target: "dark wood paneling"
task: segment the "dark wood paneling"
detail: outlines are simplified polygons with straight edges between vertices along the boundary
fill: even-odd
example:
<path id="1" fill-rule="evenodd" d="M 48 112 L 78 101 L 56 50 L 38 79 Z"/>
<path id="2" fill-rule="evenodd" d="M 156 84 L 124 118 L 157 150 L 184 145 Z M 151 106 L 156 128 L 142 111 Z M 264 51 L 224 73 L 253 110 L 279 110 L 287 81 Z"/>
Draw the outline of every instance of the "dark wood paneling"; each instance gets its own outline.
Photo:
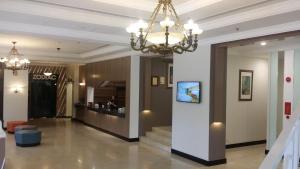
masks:
<path id="1" fill-rule="evenodd" d="M 84 97 L 84 105 L 86 100 L 86 87 L 91 86 L 91 87 L 95 87 L 99 81 L 107 80 L 116 81 L 126 81 L 126 101 L 125 106 L 126 104 L 125 118 L 121 118 L 100 113 L 86 109 L 77 111 L 76 116 L 79 120 L 83 121 L 84 123 L 95 127 L 115 134 L 124 137 L 129 138 L 129 120 L 130 112 L 129 114 L 130 106 L 130 57 L 121 58 L 99 62 L 94 63 L 90 63 L 80 67 L 80 80 L 82 83 L 85 79 L 86 86 L 84 87 L 80 86 L 80 94 L 81 102 Z"/>
<path id="2" fill-rule="evenodd" d="M 211 74 L 210 87 L 211 85 L 210 92 L 210 127 L 209 144 L 210 142 L 209 149 L 209 160 L 213 161 L 223 159 L 225 159 L 225 154 L 226 134 L 226 88 L 227 54 L 227 47 L 218 47 L 212 44 L 211 63 Z"/>
<path id="3" fill-rule="evenodd" d="M 168 60 L 159 58 L 141 58 L 141 66 L 140 70 L 141 70 L 140 90 L 142 95 L 140 102 L 140 112 L 141 110 L 140 119 L 140 135 L 145 135 L 145 132 L 152 130 L 152 127 L 165 126 L 172 126 L 172 88 L 167 88 L 167 69 L 168 63 L 172 63 L 172 60 Z M 152 76 L 158 76 L 156 77 L 164 76 L 166 81 L 166 85 L 151 86 L 151 80 Z M 151 110 L 151 113 L 143 113 L 142 110 Z"/>

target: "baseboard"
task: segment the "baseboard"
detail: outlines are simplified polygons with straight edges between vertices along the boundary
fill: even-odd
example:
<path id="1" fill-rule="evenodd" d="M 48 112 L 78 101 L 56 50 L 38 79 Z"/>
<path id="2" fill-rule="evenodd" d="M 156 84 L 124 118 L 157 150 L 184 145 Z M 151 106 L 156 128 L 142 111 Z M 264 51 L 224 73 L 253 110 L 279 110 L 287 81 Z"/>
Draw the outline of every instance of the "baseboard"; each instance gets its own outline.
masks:
<path id="1" fill-rule="evenodd" d="M 255 141 L 242 143 L 232 144 L 226 145 L 226 149 L 228 149 L 242 147 L 250 146 L 262 144 L 266 144 L 266 140 L 262 140 L 258 141 Z"/>
<path id="2" fill-rule="evenodd" d="M 55 118 L 65 118 L 72 119 L 72 116 L 58 116 Z"/>
<path id="3" fill-rule="evenodd" d="M 40 143 L 28 144 L 20 144 L 16 143 L 16 146 L 21 147 L 32 147 L 40 145 Z"/>
<path id="4" fill-rule="evenodd" d="M 94 126 L 83 121 L 75 118 L 72 118 L 73 121 L 79 122 L 89 127 L 93 128 L 97 130 L 113 136 L 128 142 L 139 142 L 139 138 L 128 138 L 112 132 L 98 127 Z"/>
<path id="5" fill-rule="evenodd" d="M 174 149 L 171 149 L 171 153 L 175 154 L 182 157 L 193 161 L 201 164 L 207 166 L 213 166 L 217 165 L 226 164 L 227 162 L 227 160 L 225 159 L 218 160 L 212 161 L 203 160 L 203 159 L 187 154 Z"/>

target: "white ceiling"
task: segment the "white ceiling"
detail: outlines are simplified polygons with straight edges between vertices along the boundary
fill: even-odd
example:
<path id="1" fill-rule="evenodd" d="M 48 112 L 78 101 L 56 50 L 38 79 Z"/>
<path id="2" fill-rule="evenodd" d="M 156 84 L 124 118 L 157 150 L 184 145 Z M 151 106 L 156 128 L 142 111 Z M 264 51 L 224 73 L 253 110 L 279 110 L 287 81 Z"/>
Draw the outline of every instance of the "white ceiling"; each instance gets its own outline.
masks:
<path id="1" fill-rule="evenodd" d="M 254 57 L 267 58 L 270 56 L 271 52 L 275 52 L 292 49 L 300 49 L 300 36 L 294 36 L 296 37 L 291 37 L 283 39 L 276 39 L 267 41 L 263 41 L 267 43 L 267 45 L 265 46 L 261 46 L 261 41 L 260 41 L 250 44 L 242 46 L 232 47 L 228 49 L 229 54 L 234 55 L 245 56 L 250 57 Z"/>
<path id="2" fill-rule="evenodd" d="M 50 56 L 56 55 L 49 59 L 58 58 L 62 61 L 70 62 L 72 59 L 76 62 L 83 62 L 94 61 L 101 57 L 106 57 L 109 55 L 119 56 L 124 55 L 119 52 L 129 52 L 129 37 L 125 30 L 128 25 L 140 18 L 147 19 L 150 15 L 157 2 L 156 0 L 0 0 L 0 54 L 10 49 L 9 41 L 17 40 L 20 48 L 24 52 L 32 54 L 33 58 L 41 60 L 48 60 Z M 189 18 L 196 20 L 205 31 L 200 37 L 200 42 L 219 36 L 226 34 L 236 33 L 237 26 L 242 31 L 296 21 L 299 21 L 300 15 L 300 0 L 173 0 L 175 6 L 183 21 Z M 63 48 L 59 55 L 55 50 L 57 47 Z"/>
<path id="3" fill-rule="evenodd" d="M 4 48 L 11 47 L 12 47 L 12 41 L 16 41 L 17 43 L 17 48 L 28 51 L 29 50 L 33 50 L 49 52 L 56 52 L 58 48 L 62 49 L 59 51 L 65 53 L 79 54 L 93 50 L 97 49 L 101 47 L 106 46 L 106 44 L 85 42 L 83 43 L 79 41 L 72 40 L 58 39 L 54 39 L 42 37 L 32 36 L 26 35 L 8 34 L 0 33 L 0 47 Z M 5 51 L 1 51 L 2 54 Z"/>

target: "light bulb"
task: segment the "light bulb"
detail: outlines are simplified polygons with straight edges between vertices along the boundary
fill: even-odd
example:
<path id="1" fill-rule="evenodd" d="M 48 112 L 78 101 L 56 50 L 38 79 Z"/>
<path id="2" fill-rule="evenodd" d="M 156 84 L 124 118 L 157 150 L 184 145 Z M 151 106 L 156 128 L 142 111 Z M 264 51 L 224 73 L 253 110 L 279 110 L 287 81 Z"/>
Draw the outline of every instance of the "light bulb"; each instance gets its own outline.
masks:
<path id="1" fill-rule="evenodd" d="M 198 35 L 203 33 L 203 30 L 199 28 L 199 27 L 196 23 L 195 26 L 192 31 L 193 36 L 194 35 Z"/>
<path id="2" fill-rule="evenodd" d="M 187 23 L 188 24 L 184 24 L 184 28 L 187 30 L 193 30 L 194 29 L 196 24 L 194 22 L 191 18 Z"/>
<path id="3" fill-rule="evenodd" d="M 140 20 L 135 24 L 138 29 L 145 29 L 149 26 L 148 25 L 145 21 L 141 20 Z"/>
<path id="4" fill-rule="evenodd" d="M 166 27 L 172 28 L 170 27 L 174 26 L 175 22 L 173 21 L 168 17 L 166 17 L 165 20 L 161 21 L 160 23 L 161 27 L 165 28 Z"/>
<path id="5" fill-rule="evenodd" d="M 135 24 L 130 24 L 126 29 L 127 32 L 130 33 L 134 33 L 138 32 L 138 29 Z"/>

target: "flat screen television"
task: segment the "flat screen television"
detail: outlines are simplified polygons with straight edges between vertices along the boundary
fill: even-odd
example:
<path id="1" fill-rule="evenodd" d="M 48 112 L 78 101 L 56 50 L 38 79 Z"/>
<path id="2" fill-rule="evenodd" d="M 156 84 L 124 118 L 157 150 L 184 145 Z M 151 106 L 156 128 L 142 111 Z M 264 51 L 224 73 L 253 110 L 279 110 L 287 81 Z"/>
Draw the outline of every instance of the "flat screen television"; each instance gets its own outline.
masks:
<path id="1" fill-rule="evenodd" d="M 177 93 L 176 98 L 178 102 L 195 103 L 200 103 L 201 101 L 201 82 L 197 81 L 179 81 L 181 82 L 177 82 Z"/>

